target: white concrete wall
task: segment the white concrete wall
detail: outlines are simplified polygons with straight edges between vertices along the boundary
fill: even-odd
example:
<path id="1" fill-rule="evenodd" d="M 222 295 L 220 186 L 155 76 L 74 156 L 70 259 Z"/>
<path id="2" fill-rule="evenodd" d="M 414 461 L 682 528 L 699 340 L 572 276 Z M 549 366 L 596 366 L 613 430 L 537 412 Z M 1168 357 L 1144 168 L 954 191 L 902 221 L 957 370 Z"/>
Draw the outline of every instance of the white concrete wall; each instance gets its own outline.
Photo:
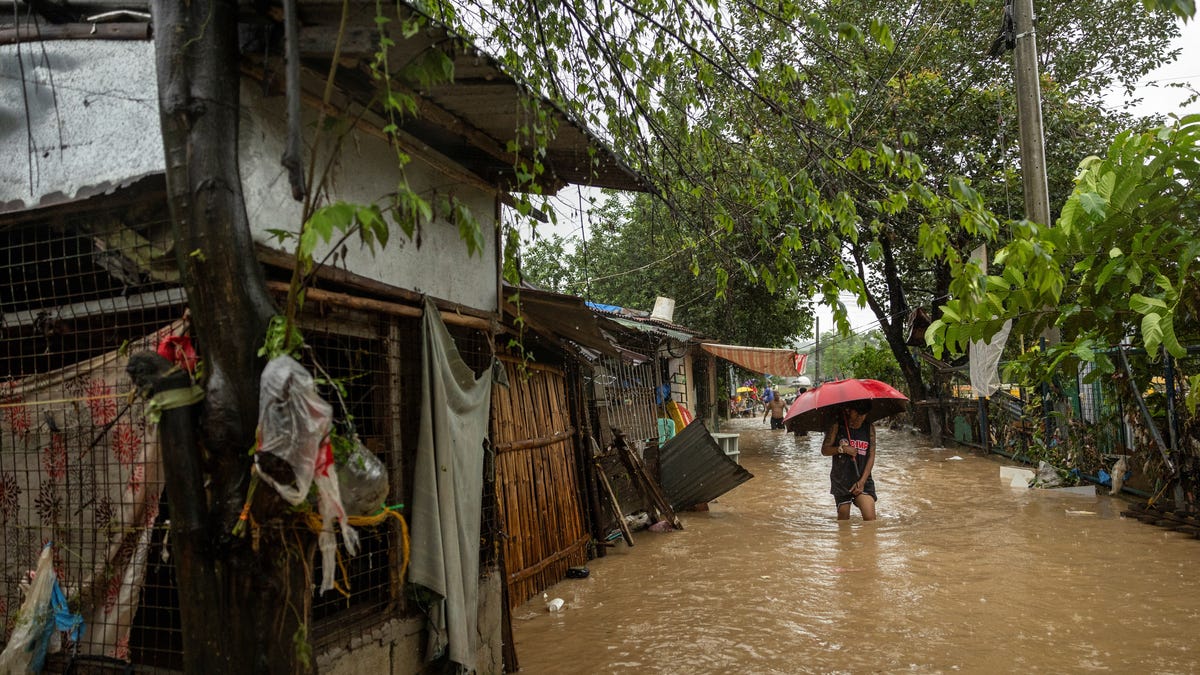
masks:
<path id="1" fill-rule="evenodd" d="M 18 61 L 16 44 L 0 47 L 0 212 L 16 211 L 97 194 L 142 177 L 164 172 L 153 43 L 148 41 L 100 41 L 72 40 L 22 44 Z M 437 193 L 453 195 L 469 206 L 482 227 L 485 251 L 470 258 L 455 226 L 442 221 L 422 224 L 419 248 L 396 228 L 386 249 L 373 255 L 356 241 L 349 242 L 347 259 L 338 264 L 358 274 L 486 311 L 497 311 L 495 212 L 494 196 L 461 184 L 415 160 L 401 173 L 394 152 L 377 137 L 355 132 L 346 142 L 332 173 L 331 197 L 360 204 L 381 201 L 403 180 L 428 201 Z M 301 205 L 293 200 L 281 160 L 286 122 L 283 97 L 264 98 L 257 83 L 243 81 L 240 167 L 248 214 L 257 241 L 270 243 L 269 229 L 300 229 Z M 306 133 L 311 133 L 317 116 L 306 108 Z"/>
<path id="2" fill-rule="evenodd" d="M 337 265 L 383 282 L 488 311 L 497 311 L 495 214 L 494 197 L 478 189 L 457 183 L 416 159 L 401 171 L 394 151 L 381 139 L 354 131 L 343 144 L 341 154 L 332 171 L 331 198 L 354 203 L 386 203 L 386 198 L 402 180 L 425 199 L 432 202 L 435 193 L 452 194 L 470 207 L 484 232 L 485 250 L 469 258 L 467 247 L 454 225 L 441 220 L 421 226 L 420 248 L 395 227 L 387 248 L 373 255 L 355 239 L 348 241 L 348 258 Z M 285 144 L 286 122 L 283 97 L 263 98 L 259 86 L 246 81 L 242 88 L 242 106 L 240 167 L 248 214 L 256 240 L 278 247 L 266 230 L 272 229 L 299 230 L 303 206 L 292 199 L 287 175 L 280 163 Z M 310 134 L 317 120 L 314 112 L 306 111 L 306 134 Z M 329 249 L 325 246 L 317 257 L 318 261 Z"/>
<path id="3" fill-rule="evenodd" d="M 152 42 L 68 40 L 21 44 L 19 61 L 17 45 L 0 45 L 0 159 L 0 212 L 34 208 L 49 202 L 73 200 L 101 192 L 137 178 L 164 171 L 153 46 Z"/>

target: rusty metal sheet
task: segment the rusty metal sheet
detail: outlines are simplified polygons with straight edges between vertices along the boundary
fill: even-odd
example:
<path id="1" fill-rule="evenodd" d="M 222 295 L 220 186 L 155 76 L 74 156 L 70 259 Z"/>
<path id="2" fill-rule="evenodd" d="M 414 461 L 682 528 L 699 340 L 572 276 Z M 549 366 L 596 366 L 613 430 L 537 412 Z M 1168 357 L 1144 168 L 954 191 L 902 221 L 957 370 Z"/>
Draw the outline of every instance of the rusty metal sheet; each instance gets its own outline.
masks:
<path id="1" fill-rule="evenodd" d="M 726 456 L 718 444 L 701 422 L 696 421 L 689 424 L 679 433 L 663 445 L 659 453 L 659 463 L 663 492 L 674 510 L 678 511 L 699 504 L 711 501 L 752 478 L 753 474 Z"/>

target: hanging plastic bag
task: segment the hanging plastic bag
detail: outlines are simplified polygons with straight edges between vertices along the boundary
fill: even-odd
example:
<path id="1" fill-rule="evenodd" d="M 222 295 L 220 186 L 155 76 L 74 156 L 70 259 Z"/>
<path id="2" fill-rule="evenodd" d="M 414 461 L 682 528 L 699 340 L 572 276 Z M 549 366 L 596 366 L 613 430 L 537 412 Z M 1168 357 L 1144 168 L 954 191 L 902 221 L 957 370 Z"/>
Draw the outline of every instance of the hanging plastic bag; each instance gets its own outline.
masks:
<path id="1" fill-rule="evenodd" d="M 382 461 L 356 438 L 354 442 L 354 447 L 344 462 L 337 467 L 338 481 L 343 504 L 347 513 L 355 515 L 371 515 L 378 511 L 386 499 L 390 487 L 385 467 Z"/>
<path id="2" fill-rule="evenodd" d="M 322 583 L 320 589 L 321 594 L 333 588 L 336 568 L 336 535 L 334 529 L 334 521 L 340 522 L 344 545 L 351 556 L 356 555 L 358 546 L 358 537 L 356 531 L 348 523 L 348 516 L 341 499 L 337 472 L 335 468 L 331 444 L 327 440 L 320 448 L 313 478 L 318 490 L 318 510 L 322 517 L 322 530 L 318 538 L 318 545 L 322 555 Z"/>
<path id="3" fill-rule="evenodd" d="M 317 462 L 319 448 L 328 435 L 331 427 L 332 409 L 318 394 L 312 377 L 299 362 L 287 356 L 278 356 L 268 363 L 261 376 L 259 414 L 259 448 L 255 455 L 255 463 L 263 480 L 269 484 L 290 504 L 298 505 L 307 497 Z"/>
<path id="4" fill-rule="evenodd" d="M 1124 481 L 1131 476 L 1128 467 L 1127 456 L 1121 455 L 1113 467 L 1110 494 L 1115 495 L 1119 494 L 1123 488 Z"/>
<path id="5" fill-rule="evenodd" d="M 0 656 L 0 673 L 7 675 L 41 672 L 54 626 L 54 615 L 51 604 L 56 577 L 53 567 L 51 546 L 48 544 L 43 548 L 8 643 Z"/>

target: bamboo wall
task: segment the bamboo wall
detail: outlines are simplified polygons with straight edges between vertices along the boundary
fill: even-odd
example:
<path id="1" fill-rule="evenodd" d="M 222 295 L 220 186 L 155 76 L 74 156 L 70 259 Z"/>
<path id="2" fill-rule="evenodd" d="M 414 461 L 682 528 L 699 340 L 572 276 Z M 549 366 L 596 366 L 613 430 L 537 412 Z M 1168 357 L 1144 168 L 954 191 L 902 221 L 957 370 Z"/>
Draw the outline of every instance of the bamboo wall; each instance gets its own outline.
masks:
<path id="1" fill-rule="evenodd" d="M 561 369 L 539 364 L 525 364 L 526 375 L 521 374 L 520 360 L 502 356 L 509 373 L 510 386 L 493 388 L 492 437 L 496 453 L 497 497 L 503 534 L 503 552 L 510 607 L 514 608 L 564 578 L 568 567 L 585 564 L 588 539 L 579 490 L 578 471 L 574 449 L 575 432 L 569 414 L 565 376 Z"/>

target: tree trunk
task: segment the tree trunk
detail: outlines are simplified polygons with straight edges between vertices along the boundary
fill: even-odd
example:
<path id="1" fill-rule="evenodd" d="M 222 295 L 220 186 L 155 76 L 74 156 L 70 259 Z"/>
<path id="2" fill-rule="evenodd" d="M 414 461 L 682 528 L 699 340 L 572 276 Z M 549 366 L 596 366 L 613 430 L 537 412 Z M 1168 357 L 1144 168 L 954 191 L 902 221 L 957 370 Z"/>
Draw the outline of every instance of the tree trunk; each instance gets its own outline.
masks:
<path id="1" fill-rule="evenodd" d="M 885 307 L 868 289 L 867 298 L 868 304 L 877 318 L 882 332 L 905 379 L 910 398 L 915 401 L 927 399 L 931 392 L 922 376 L 920 364 L 906 342 L 905 328 L 909 309 L 891 241 L 885 233 L 880 238 L 883 262 L 882 270 L 889 301 Z M 866 286 L 865 263 L 860 255 L 855 254 L 860 277 Z M 921 428 L 926 421 L 914 412 L 912 418 L 915 426 Z M 928 419 L 932 423 L 933 417 Z"/>
<path id="2" fill-rule="evenodd" d="M 263 363 L 256 355 L 274 309 L 256 258 L 242 195 L 238 166 L 239 81 L 236 0 L 176 1 L 157 0 L 153 7 L 159 98 L 169 203 L 174 229 L 176 251 L 204 364 L 206 397 L 199 421 L 177 419 L 160 427 L 182 620 L 185 673 L 311 673 L 311 661 L 304 652 L 311 594 L 310 564 L 315 538 L 268 518 L 283 502 L 270 490 L 259 490 L 255 513 L 262 527 L 257 546 L 231 535 L 246 494 L 258 412 L 258 383 Z"/>

